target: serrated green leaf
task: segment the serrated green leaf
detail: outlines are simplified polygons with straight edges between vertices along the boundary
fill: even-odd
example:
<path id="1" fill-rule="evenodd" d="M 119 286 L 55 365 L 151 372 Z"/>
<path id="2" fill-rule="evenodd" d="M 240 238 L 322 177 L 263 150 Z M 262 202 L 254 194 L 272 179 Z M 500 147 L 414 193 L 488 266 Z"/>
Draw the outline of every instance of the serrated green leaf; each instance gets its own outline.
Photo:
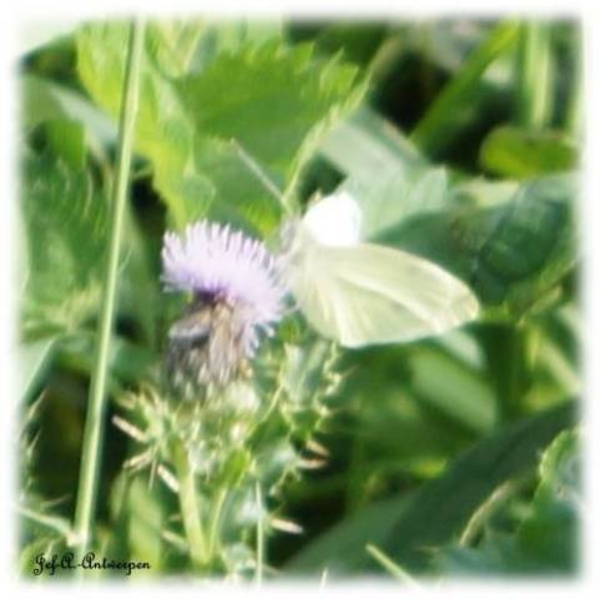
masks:
<path id="1" fill-rule="evenodd" d="M 150 22 L 146 32 L 147 55 L 159 72 L 168 77 L 175 77 L 183 75 L 189 70 L 206 25 L 196 20 L 185 20 L 165 20 Z"/>
<path id="2" fill-rule="evenodd" d="M 499 127 L 490 132 L 484 141 L 480 149 L 480 162 L 485 170 L 503 176 L 524 179 L 551 173 L 568 171 L 574 169 L 577 165 L 578 155 L 576 147 L 572 140 L 559 132 L 547 130 L 540 131 L 536 130 L 530 131 L 513 127 Z"/>
<path id="3" fill-rule="evenodd" d="M 193 145 L 191 128 L 169 80 L 159 75 L 148 58 L 143 64 L 141 79 L 141 89 L 135 141 L 136 148 L 150 159 L 154 168 L 154 185 L 170 208 L 175 222 L 181 224 L 187 222 L 188 211 L 205 212 L 208 199 L 197 194 L 198 186 L 195 182 L 198 177 L 189 164 Z M 89 25 L 82 28 L 77 34 L 77 69 L 83 84 L 92 98 L 116 120 L 119 112 L 127 41 L 127 24 L 115 22 Z M 147 45 L 151 45 L 153 38 L 149 38 Z M 178 65 L 171 65 L 175 70 Z"/>
<path id="4" fill-rule="evenodd" d="M 278 220 L 281 208 L 250 171 L 231 142 L 235 138 L 283 188 L 291 183 L 314 150 L 322 133 L 332 120 L 357 103 L 365 89 L 355 87 L 356 69 L 339 63 L 337 59 L 325 62 L 314 59 L 308 46 L 288 49 L 280 41 L 260 44 L 274 35 L 272 28 L 258 28 L 259 34 L 239 28 L 192 25 L 154 23 L 150 25 L 149 47 L 142 78 L 142 89 L 135 146 L 152 162 L 154 185 L 170 208 L 172 222 L 178 228 L 211 210 L 212 217 L 244 221 L 263 232 L 270 231 Z M 118 23 L 87 26 L 78 34 L 78 69 L 83 83 L 94 99 L 115 117 L 118 109 L 126 30 Z M 185 47 L 184 59 L 172 50 L 180 45 Z M 196 40 L 201 56 L 191 50 Z"/>
<path id="5" fill-rule="evenodd" d="M 222 54 L 202 73 L 178 81 L 177 88 L 186 110 L 190 114 L 197 134 L 195 158 L 198 170 L 210 177 L 215 186 L 215 206 L 218 211 L 224 203 L 241 212 L 250 223 L 267 233 L 278 220 L 282 207 L 260 184 L 242 161 L 233 146 L 215 146 L 215 139 L 224 141 L 235 140 L 274 178 L 283 190 L 293 184 L 306 160 L 313 154 L 322 135 L 332 120 L 357 104 L 363 90 L 355 87 L 356 69 L 339 63 L 337 58 L 325 63 L 312 57 L 312 47 L 304 46 L 288 49 L 275 42 L 234 54 Z"/>

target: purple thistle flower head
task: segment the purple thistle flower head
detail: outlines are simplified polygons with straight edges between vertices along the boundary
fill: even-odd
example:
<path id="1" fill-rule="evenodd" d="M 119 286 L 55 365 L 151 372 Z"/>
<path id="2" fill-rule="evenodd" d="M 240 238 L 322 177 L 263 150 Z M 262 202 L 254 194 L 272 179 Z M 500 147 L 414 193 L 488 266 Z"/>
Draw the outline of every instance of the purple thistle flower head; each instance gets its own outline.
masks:
<path id="1" fill-rule="evenodd" d="M 286 291 L 279 279 L 276 259 L 269 253 L 264 244 L 228 227 L 203 220 L 187 226 L 181 235 L 171 232 L 165 234 L 162 252 L 163 280 L 168 291 L 191 291 L 196 299 L 187 317 L 178 323 L 193 320 L 190 316 L 194 311 L 213 306 L 215 314 L 205 328 L 205 356 L 195 362 L 207 362 L 205 375 L 197 377 L 199 382 L 214 380 L 224 383 L 233 375 L 243 357 L 253 357 L 258 346 L 260 333 L 272 334 L 274 325 L 282 318 L 284 311 L 284 299 Z M 181 340 L 184 335 L 176 324 L 170 331 L 170 337 Z M 199 327 L 197 317 L 195 327 Z M 174 333 L 176 328 L 181 333 Z"/>

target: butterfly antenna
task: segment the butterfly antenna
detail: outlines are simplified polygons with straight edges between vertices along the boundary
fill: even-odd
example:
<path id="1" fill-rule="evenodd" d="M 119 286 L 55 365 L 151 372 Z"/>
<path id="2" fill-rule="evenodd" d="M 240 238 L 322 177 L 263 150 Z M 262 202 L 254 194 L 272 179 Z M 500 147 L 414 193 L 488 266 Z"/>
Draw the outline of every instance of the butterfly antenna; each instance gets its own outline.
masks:
<path id="1" fill-rule="evenodd" d="M 245 149 L 237 139 L 232 139 L 231 142 L 242 160 L 257 177 L 264 186 L 273 196 L 279 200 L 284 207 L 286 206 L 286 202 L 284 198 L 284 194 L 268 175 L 267 175 L 265 171 L 251 155 Z"/>

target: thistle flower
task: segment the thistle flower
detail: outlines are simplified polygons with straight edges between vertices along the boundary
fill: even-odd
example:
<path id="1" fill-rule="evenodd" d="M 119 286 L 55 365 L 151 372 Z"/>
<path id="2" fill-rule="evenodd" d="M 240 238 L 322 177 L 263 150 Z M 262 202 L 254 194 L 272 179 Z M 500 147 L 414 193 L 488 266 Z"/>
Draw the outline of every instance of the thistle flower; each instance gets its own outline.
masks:
<path id="1" fill-rule="evenodd" d="M 259 345 L 261 333 L 272 335 L 275 324 L 283 317 L 285 289 L 279 282 L 277 262 L 262 243 L 228 227 L 203 220 L 188 226 L 181 235 L 171 232 L 165 234 L 162 252 L 163 278 L 167 290 L 192 292 L 193 299 L 183 318 L 174 323 L 169 332 L 169 348 L 167 354 L 167 370 L 176 385 L 189 381 L 201 385 L 212 383 L 224 385 L 240 372 L 247 368 L 247 360 L 253 357 Z"/>

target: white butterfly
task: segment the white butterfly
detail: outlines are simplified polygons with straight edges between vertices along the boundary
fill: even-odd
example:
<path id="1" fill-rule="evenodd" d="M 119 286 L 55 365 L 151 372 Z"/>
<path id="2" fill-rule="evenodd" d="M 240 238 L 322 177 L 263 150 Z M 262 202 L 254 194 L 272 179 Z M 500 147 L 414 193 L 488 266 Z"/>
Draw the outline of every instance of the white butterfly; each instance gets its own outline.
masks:
<path id="1" fill-rule="evenodd" d="M 406 252 L 375 244 L 360 242 L 361 211 L 355 200 L 348 193 L 342 192 L 324 198 L 311 206 L 294 231 L 284 275 L 285 281 L 309 323 L 321 334 L 351 348 L 374 344 L 405 342 L 444 332 L 474 319 L 479 311 L 478 301 L 465 284 L 432 262 Z"/>

